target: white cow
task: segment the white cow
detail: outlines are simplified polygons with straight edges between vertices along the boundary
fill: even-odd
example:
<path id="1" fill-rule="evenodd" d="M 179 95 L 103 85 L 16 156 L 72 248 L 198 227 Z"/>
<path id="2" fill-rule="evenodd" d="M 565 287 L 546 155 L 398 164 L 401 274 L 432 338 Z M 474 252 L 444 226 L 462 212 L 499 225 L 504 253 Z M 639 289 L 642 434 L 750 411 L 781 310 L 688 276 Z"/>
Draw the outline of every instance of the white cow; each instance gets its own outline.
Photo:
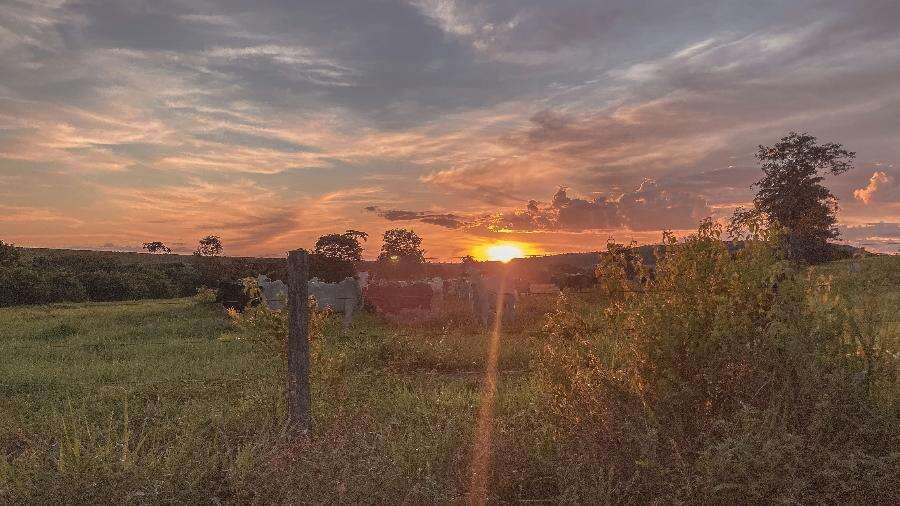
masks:
<path id="1" fill-rule="evenodd" d="M 338 283 L 326 283 L 314 278 L 308 282 L 308 294 L 315 298 L 317 305 L 321 308 L 330 307 L 333 311 L 344 314 L 344 325 L 349 325 L 353 315 L 362 305 L 362 292 L 358 281 L 349 277 Z M 260 275 L 256 280 L 264 302 L 270 310 L 280 310 L 287 306 L 287 287 L 281 280 L 271 281 L 266 275 Z"/>
<path id="2" fill-rule="evenodd" d="M 263 300 L 270 310 L 279 310 L 284 308 L 287 304 L 287 286 L 280 280 L 272 281 L 265 275 L 260 275 L 257 279 L 257 286 L 259 287 Z"/>

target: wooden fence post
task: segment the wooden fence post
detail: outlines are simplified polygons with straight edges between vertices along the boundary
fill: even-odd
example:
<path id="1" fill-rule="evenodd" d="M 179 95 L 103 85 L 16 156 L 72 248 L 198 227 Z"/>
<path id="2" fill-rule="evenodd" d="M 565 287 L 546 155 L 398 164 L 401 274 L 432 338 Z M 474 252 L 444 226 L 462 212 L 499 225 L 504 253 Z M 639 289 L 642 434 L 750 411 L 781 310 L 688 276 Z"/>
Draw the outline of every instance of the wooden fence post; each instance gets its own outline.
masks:
<path id="1" fill-rule="evenodd" d="M 287 344 L 287 413 L 289 427 L 291 434 L 306 433 L 311 429 L 310 400 L 310 388 L 309 375 L 310 369 L 309 346 L 308 265 L 308 253 L 301 249 L 289 252 L 287 260 L 288 270 L 288 288 L 289 332 Z"/>

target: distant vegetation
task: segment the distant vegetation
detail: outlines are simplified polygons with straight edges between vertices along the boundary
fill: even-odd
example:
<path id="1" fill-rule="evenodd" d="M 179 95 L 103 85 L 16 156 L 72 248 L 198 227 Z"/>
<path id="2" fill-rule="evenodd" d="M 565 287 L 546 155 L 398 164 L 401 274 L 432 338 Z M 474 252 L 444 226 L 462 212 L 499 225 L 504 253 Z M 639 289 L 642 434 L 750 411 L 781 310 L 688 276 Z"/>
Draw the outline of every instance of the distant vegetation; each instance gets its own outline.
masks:
<path id="1" fill-rule="evenodd" d="M 0 306 L 65 302 L 134 300 L 150 298 L 169 298 L 193 295 L 202 287 L 218 288 L 223 282 L 264 274 L 273 279 L 286 279 L 286 261 L 278 258 L 202 257 L 194 255 L 155 255 L 119 252 L 37 249 L 20 249 L 0 241 Z M 407 279 L 411 276 L 430 277 L 452 277 L 461 275 L 462 264 L 390 262 L 352 262 L 315 253 L 310 255 L 310 276 L 331 283 L 356 274 L 357 268 L 369 271 L 384 279 Z M 595 279 L 590 268 L 603 256 L 595 253 L 516 259 L 505 267 L 517 279 L 527 282 L 554 283 L 561 287 L 575 288 L 593 284 Z M 646 245 L 630 248 L 633 253 L 642 257 L 647 265 L 652 265 L 654 252 L 661 246 Z M 849 247 L 829 245 L 831 259 L 849 258 L 855 250 Z M 488 275 L 497 275 L 499 267 L 487 262 L 470 262 L 480 271 Z"/>
<path id="2" fill-rule="evenodd" d="M 41 250 L 19 249 L 0 241 L 0 306 L 88 301 L 111 301 L 181 297 L 193 295 L 203 286 L 215 287 L 224 280 L 265 273 L 274 276 L 281 276 L 285 268 L 284 259 L 265 259 L 162 255 L 64 250 Z"/>
<path id="3" fill-rule="evenodd" d="M 217 236 L 208 236 L 200 240 L 193 255 L 175 255 L 160 241 L 145 243 L 143 249 L 155 254 L 19 248 L 0 241 L 0 306 L 90 301 L 112 301 L 182 297 L 194 295 L 202 287 L 217 288 L 223 283 L 261 274 L 277 279 L 286 279 L 286 261 L 281 258 L 223 257 L 224 245 Z M 368 237 L 364 232 L 349 230 L 343 234 L 329 234 L 320 238 L 310 259 L 310 276 L 329 282 L 335 282 L 356 274 L 355 263 L 361 260 L 362 247 L 359 243 Z"/>
<path id="4" fill-rule="evenodd" d="M 162 253 L 166 254 L 171 253 L 171 249 L 166 246 L 163 242 L 159 241 L 151 241 L 153 242 L 143 243 L 143 249 L 147 250 L 150 253 Z"/>

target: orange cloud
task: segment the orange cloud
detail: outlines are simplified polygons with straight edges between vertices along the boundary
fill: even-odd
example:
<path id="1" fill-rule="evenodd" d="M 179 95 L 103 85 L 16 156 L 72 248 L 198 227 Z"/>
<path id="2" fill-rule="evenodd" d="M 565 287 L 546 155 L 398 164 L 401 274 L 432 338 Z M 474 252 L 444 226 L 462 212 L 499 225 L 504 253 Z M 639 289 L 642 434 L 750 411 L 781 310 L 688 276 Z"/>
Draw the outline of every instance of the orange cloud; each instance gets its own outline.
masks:
<path id="1" fill-rule="evenodd" d="M 853 194 L 856 199 L 866 204 L 879 200 L 886 200 L 890 194 L 896 196 L 897 190 L 897 186 L 893 177 L 882 171 L 876 171 L 871 177 L 866 187 L 853 190 Z"/>

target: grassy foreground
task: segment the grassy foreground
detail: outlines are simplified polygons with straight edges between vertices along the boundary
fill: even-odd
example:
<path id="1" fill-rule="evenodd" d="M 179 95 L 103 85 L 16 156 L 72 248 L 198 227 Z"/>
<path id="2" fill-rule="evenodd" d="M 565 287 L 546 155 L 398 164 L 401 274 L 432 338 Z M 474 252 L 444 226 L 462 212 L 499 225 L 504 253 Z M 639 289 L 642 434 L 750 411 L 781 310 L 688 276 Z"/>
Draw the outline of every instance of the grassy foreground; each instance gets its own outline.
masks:
<path id="1" fill-rule="evenodd" d="M 249 503 L 458 503 L 465 499 L 486 344 L 483 330 L 434 326 L 411 328 L 388 325 L 364 314 L 345 335 L 331 324 L 313 345 L 314 433 L 309 440 L 289 444 L 283 436 L 282 373 L 280 357 L 269 348 L 244 339 L 218 307 L 198 298 L 136 302 L 68 304 L 0 309 L 0 503 L 62 504 Z M 603 382 L 613 379 L 578 373 L 588 390 L 569 373 L 584 365 L 580 354 L 544 359 L 547 344 L 582 335 L 596 356 L 603 329 L 556 323 L 556 330 L 537 327 L 507 331 L 502 341 L 489 501 L 639 502 L 651 495 L 673 503 L 684 491 L 666 489 L 671 474 L 688 473 L 696 502 L 803 502 L 821 490 L 836 490 L 830 500 L 855 503 L 893 503 L 899 488 L 890 481 L 900 477 L 900 434 L 875 432 L 882 442 L 879 451 L 856 449 L 853 442 L 820 443 L 814 434 L 770 433 L 781 422 L 746 413 L 737 421 L 712 422 L 718 432 L 689 437 L 709 439 L 691 465 L 658 469 L 664 450 L 647 445 L 643 427 L 627 425 L 629 439 L 615 439 L 610 454 L 594 455 L 618 419 L 597 411 L 600 391 L 608 402 L 621 402 Z M 862 331 L 878 336 L 879 346 L 897 352 L 900 269 L 896 258 L 874 258 L 852 266 L 850 261 L 819 267 L 812 273 L 816 283 L 828 283 L 874 327 Z M 884 402 L 895 407 L 869 425 L 898 427 L 896 382 Z M 617 451 L 625 464 L 637 466 L 628 476 L 645 476 L 646 484 L 619 477 L 625 467 L 613 463 Z M 834 460 L 817 471 L 800 469 L 810 454 Z M 594 303 L 569 301 L 574 311 L 599 314 Z M 562 383 L 546 379 L 559 371 Z"/>
<path id="2" fill-rule="evenodd" d="M 438 332 L 420 342 L 364 315 L 345 336 L 332 327 L 314 345 L 314 438 L 298 446 L 288 446 L 283 439 L 282 373 L 279 359 L 264 346 L 240 340 L 222 310 L 198 298 L 120 303 L 65 304 L 0 310 L 0 498 L 0 502 L 71 503 L 243 502 L 253 500 L 300 503 L 336 500 L 350 502 L 454 502 L 463 495 L 478 396 L 484 344 L 480 333 L 445 335 Z M 502 376 L 503 403 L 520 414 L 528 406 L 527 380 L 517 372 Z M 513 342 L 501 357 L 501 366 L 521 372 L 527 368 L 528 352 Z"/>

